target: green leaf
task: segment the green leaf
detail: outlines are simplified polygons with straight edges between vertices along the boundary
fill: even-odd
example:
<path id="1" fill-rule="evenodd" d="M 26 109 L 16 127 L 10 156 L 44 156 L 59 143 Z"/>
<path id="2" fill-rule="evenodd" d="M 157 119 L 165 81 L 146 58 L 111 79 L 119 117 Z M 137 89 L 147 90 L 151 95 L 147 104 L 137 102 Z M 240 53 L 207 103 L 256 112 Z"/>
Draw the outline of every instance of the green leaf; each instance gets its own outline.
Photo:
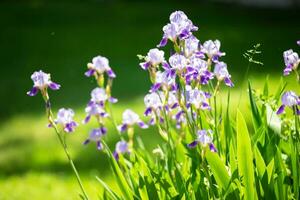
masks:
<path id="1" fill-rule="evenodd" d="M 217 153 L 212 152 L 208 149 L 207 148 L 206 155 L 206 159 L 211 168 L 213 174 L 216 181 L 219 186 L 225 190 L 227 188 L 230 181 L 230 177 L 229 177 L 228 173 L 224 164 L 220 158 Z"/>
<path id="2" fill-rule="evenodd" d="M 268 182 L 268 184 L 270 184 L 273 174 L 274 166 L 274 157 L 270 162 L 267 167 Z"/>
<path id="3" fill-rule="evenodd" d="M 264 174 L 266 170 L 266 166 L 263 158 L 258 148 L 257 147 L 256 145 L 254 149 L 255 154 L 256 168 L 258 172 L 258 174 L 260 178 L 261 179 L 262 179 Z"/>
<path id="4" fill-rule="evenodd" d="M 284 137 L 281 134 L 281 121 L 277 114 L 275 113 L 269 105 L 266 105 L 267 115 L 267 122 L 268 126 L 272 131 L 282 137 Z"/>
<path id="5" fill-rule="evenodd" d="M 129 200 L 133 199 L 133 193 L 129 186 L 128 182 L 126 181 L 125 177 L 122 172 L 119 166 L 111 152 L 105 142 L 102 142 L 105 147 L 107 154 L 109 158 L 110 165 L 112 169 L 115 176 L 115 178 L 121 191 L 124 196 L 124 199 Z"/>
<path id="6" fill-rule="evenodd" d="M 110 197 L 115 200 L 121 200 L 121 199 L 108 185 L 98 177 L 96 176 L 97 181 L 104 187 L 105 191 L 107 191 Z"/>
<path id="7" fill-rule="evenodd" d="M 231 170 L 231 172 L 234 172 L 237 168 L 236 154 L 234 148 L 232 141 L 230 144 L 229 153 L 229 157 L 230 155 L 229 159 Z"/>
<path id="8" fill-rule="evenodd" d="M 253 122 L 255 129 L 257 129 L 261 126 L 262 122 L 260 114 L 258 109 L 254 98 L 252 92 L 252 90 L 251 85 L 249 80 L 248 82 L 248 89 L 251 108 L 252 114 Z"/>
<path id="9" fill-rule="evenodd" d="M 256 198 L 255 183 L 254 175 L 253 156 L 251 146 L 251 142 L 248 131 L 246 123 L 240 111 L 238 109 L 237 114 L 237 154 L 238 166 L 239 176 L 242 177 L 242 181 L 244 186 L 244 192 L 243 190 L 245 200 L 252 200 Z"/>

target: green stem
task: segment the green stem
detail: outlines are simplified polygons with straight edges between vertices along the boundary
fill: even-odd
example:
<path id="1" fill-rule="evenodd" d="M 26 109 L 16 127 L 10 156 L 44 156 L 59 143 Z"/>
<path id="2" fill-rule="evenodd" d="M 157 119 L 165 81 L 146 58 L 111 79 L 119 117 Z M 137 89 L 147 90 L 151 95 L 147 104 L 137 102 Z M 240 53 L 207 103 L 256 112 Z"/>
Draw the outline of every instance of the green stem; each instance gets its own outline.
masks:
<path id="1" fill-rule="evenodd" d="M 219 88 L 219 81 L 218 83 L 215 90 L 214 94 L 213 98 L 214 96 L 214 119 L 215 127 L 214 125 L 215 131 L 215 132 L 217 143 L 217 148 L 220 153 L 222 152 L 221 149 L 220 141 L 219 138 L 218 127 L 217 112 L 217 99 L 216 95 L 217 91 L 216 93 L 218 86 Z"/>
<path id="2" fill-rule="evenodd" d="M 48 119 L 51 125 L 54 129 L 57 136 L 61 145 L 62 146 L 67 157 L 70 165 L 76 177 L 78 183 L 83 194 L 83 196 L 85 200 L 89 200 L 89 198 L 84 188 L 78 172 L 75 166 L 67 148 L 66 142 L 65 140 L 60 133 L 56 125 L 53 120 L 53 116 L 52 111 L 50 105 L 50 101 L 47 93 L 46 91 L 46 95 L 43 95 L 46 105 L 46 110 Z"/>

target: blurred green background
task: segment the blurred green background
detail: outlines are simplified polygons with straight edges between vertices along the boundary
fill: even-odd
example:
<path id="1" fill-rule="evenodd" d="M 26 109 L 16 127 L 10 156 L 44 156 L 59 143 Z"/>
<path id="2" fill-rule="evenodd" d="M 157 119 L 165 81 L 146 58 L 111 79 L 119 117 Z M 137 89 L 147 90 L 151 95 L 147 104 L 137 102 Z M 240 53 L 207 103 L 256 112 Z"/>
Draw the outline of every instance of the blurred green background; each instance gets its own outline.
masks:
<path id="1" fill-rule="evenodd" d="M 77 122 L 84 118 L 84 107 L 90 97 L 90 92 L 95 86 L 95 82 L 85 77 L 86 65 L 95 55 L 102 55 L 109 58 L 111 66 L 117 74 L 112 94 L 120 100 L 113 110 L 120 120 L 120 115 L 125 108 L 131 108 L 140 114 L 144 111 L 142 96 L 146 94 L 150 86 L 147 73 L 140 69 L 136 55 L 143 54 L 158 44 L 162 36 L 162 28 L 168 21 L 170 13 L 176 10 L 183 10 L 199 29 L 195 35 L 203 42 L 208 39 L 218 39 L 222 42 L 221 50 L 227 53 L 223 60 L 227 63 L 236 86 L 232 96 L 238 98 L 240 90 L 246 92 L 246 88 L 240 86 L 247 67 L 247 62 L 241 54 L 258 42 L 262 44 L 262 53 L 258 58 L 265 66 L 251 66 L 250 77 L 257 89 L 262 88 L 266 75 L 270 73 L 270 83 L 274 89 L 277 85 L 284 67 L 282 52 L 290 47 L 299 52 L 299 48 L 295 42 L 300 39 L 299 7 L 295 6 L 276 7 L 278 6 L 263 7 L 256 5 L 246 6 L 236 3 L 201 1 L 104 1 L 89 0 L 83 1 L 76 0 L 46 1 L 41 0 L 23 1 L 0 1 L 0 75 L 0 106 L 0 199 L 76 199 L 79 190 L 63 153 L 53 132 L 47 128 L 42 99 L 38 96 L 33 98 L 26 96 L 26 92 L 33 86 L 29 76 L 38 69 L 51 73 L 53 81 L 60 83 L 63 87 L 57 92 L 51 92 L 52 103 L 55 109 L 62 107 L 71 107 L 75 109 Z M 91 196 L 95 199 L 102 189 L 94 178 L 96 174 L 114 185 L 105 156 L 92 145 L 85 147 L 81 145 L 93 123 L 86 126 L 81 126 L 76 133 L 69 135 L 69 144 L 71 152 Z M 159 142 L 153 129 L 138 133 L 146 140 L 149 150 Z M 106 140 L 113 146 L 117 138 L 115 131 L 111 128 Z M 300 91 L 293 82 L 294 77 L 284 78 L 289 83 L 288 87 Z M 242 109 L 246 109 L 246 93 L 243 96 Z"/>

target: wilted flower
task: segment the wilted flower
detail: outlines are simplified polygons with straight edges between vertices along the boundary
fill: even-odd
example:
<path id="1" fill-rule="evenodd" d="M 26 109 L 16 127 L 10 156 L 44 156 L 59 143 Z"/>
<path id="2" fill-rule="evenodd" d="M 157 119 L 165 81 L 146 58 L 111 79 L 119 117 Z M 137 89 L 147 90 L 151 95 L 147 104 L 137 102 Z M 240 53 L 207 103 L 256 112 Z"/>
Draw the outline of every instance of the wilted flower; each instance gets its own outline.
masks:
<path id="1" fill-rule="evenodd" d="M 231 76 L 228 71 L 227 68 L 227 64 L 223 62 L 220 62 L 216 63 L 214 70 L 214 73 L 219 81 L 220 81 L 224 80 L 225 84 L 230 87 L 233 87 L 234 86 L 230 78 L 231 78 Z"/>
<path id="2" fill-rule="evenodd" d="M 285 51 L 283 54 L 285 65 L 286 68 L 284 70 L 284 75 L 289 75 L 292 70 L 297 70 L 298 66 L 300 62 L 300 61 L 299 57 L 297 53 L 290 49 L 290 50 Z"/>
<path id="3" fill-rule="evenodd" d="M 144 129 L 148 128 L 148 125 L 143 122 L 136 113 L 129 109 L 127 109 L 123 112 L 122 119 L 122 124 L 118 126 L 118 130 L 121 132 L 127 131 L 126 130 L 130 127 L 131 127 L 135 124 L 136 124 L 142 128 Z"/>
<path id="4" fill-rule="evenodd" d="M 110 78 L 115 78 L 116 76 L 112 69 L 110 68 L 108 59 L 104 57 L 100 56 L 99 56 L 92 58 L 92 63 L 88 63 L 87 68 L 88 66 L 88 71 L 84 74 L 89 77 L 90 76 L 94 75 L 95 73 L 102 74 L 103 74 L 105 71 Z"/>
<path id="5" fill-rule="evenodd" d="M 284 93 L 281 98 L 282 104 L 279 109 L 278 108 L 277 114 L 279 114 L 283 113 L 284 110 L 286 106 L 287 106 L 294 110 L 295 108 L 296 113 L 294 114 L 300 115 L 300 112 L 298 107 L 300 104 L 300 97 L 296 95 L 296 93 L 292 91 L 288 91 Z"/>
<path id="6" fill-rule="evenodd" d="M 208 97 L 206 93 L 202 91 L 197 89 L 198 88 L 192 89 L 190 86 L 186 86 L 186 100 L 189 105 L 194 105 L 196 109 L 210 109 L 210 107 L 208 101 Z"/>
<path id="7" fill-rule="evenodd" d="M 119 158 L 119 154 L 121 154 L 129 152 L 128 144 L 127 142 L 122 140 L 122 141 L 117 142 L 116 145 L 115 150 L 113 154 L 116 160 L 120 159 Z"/>
<path id="8" fill-rule="evenodd" d="M 102 137 L 107 133 L 107 129 L 103 126 L 102 127 L 95 129 L 93 129 L 90 133 L 89 138 L 84 141 L 84 145 L 85 145 L 91 142 L 92 141 L 96 142 L 97 146 L 97 149 L 100 150 L 103 148 L 101 142 Z"/>
<path id="9" fill-rule="evenodd" d="M 213 139 L 212 132 L 211 130 L 206 130 L 202 129 L 204 130 L 199 130 L 197 133 L 197 139 L 192 142 L 193 143 L 188 144 L 189 149 L 190 148 L 193 148 L 197 146 L 199 143 L 203 146 L 205 147 L 205 146 L 209 145 L 209 147 L 212 152 L 216 152 L 217 151 L 213 143 Z"/>
<path id="10" fill-rule="evenodd" d="M 203 46 L 201 46 L 201 52 L 205 53 L 213 62 L 217 62 L 219 58 L 220 57 L 225 55 L 225 53 L 221 52 L 220 49 L 221 44 L 219 40 L 211 41 L 213 40 L 209 40 L 204 42 Z"/>
<path id="11" fill-rule="evenodd" d="M 45 91 L 48 87 L 53 90 L 58 90 L 60 87 L 60 85 L 56 83 L 51 81 L 50 74 L 44 73 L 42 70 L 34 72 L 31 76 L 32 81 L 33 79 L 34 84 L 32 89 L 28 92 L 27 91 L 27 95 L 31 96 L 35 96 L 38 92 L 38 90 Z"/>
<path id="12" fill-rule="evenodd" d="M 197 31 L 198 29 L 198 27 L 194 26 L 192 22 L 187 17 L 184 12 L 180 11 L 174 11 L 170 16 L 170 23 L 164 26 L 163 29 L 164 34 L 162 39 L 158 47 L 162 47 L 166 45 L 169 38 L 172 42 L 174 42 L 178 39 L 176 38 L 183 39 L 188 38 L 192 33 L 193 31 Z"/>
<path id="13" fill-rule="evenodd" d="M 164 52 L 156 48 L 154 49 L 150 49 L 145 58 L 145 62 L 141 63 L 140 64 L 141 67 L 145 70 L 147 70 L 150 66 L 154 66 L 155 67 L 160 64 L 164 62 L 165 61 L 164 56 Z"/>
<path id="14" fill-rule="evenodd" d="M 63 127 L 64 131 L 69 133 L 74 131 L 74 129 L 77 125 L 77 124 L 73 119 L 74 115 L 74 111 L 71 109 L 60 108 L 57 114 L 57 118 L 54 120 L 56 124 L 61 124 Z"/>

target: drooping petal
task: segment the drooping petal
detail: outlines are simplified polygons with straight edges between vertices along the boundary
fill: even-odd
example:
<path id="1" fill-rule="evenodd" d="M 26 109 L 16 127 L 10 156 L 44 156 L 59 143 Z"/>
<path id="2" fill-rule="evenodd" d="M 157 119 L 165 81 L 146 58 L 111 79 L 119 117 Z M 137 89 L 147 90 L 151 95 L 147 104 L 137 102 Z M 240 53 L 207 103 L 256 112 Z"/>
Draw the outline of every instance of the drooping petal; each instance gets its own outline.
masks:
<path id="1" fill-rule="evenodd" d="M 276 114 L 278 115 L 282 113 L 283 113 L 284 109 L 285 109 L 285 105 L 281 105 L 277 111 Z"/>
<path id="2" fill-rule="evenodd" d="M 116 78 L 116 75 L 110 67 L 107 71 L 107 75 L 111 78 Z"/>
<path id="3" fill-rule="evenodd" d="M 86 144 L 90 143 L 90 141 L 91 140 L 87 139 L 83 142 L 83 145 L 88 145 Z"/>
<path id="4" fill-rule="evenodd" d="M 61 85 L 58 84 L 54 82 L 50 82 L 49 87 L 49 88 L 53 90 L 57 90 L 60 89 Z"/>
<path id="5" fill-rule="evenodd" d="M 171 68 L 169 64 L 166 62 L 162 62 L 162 65 L 163 69 L 168 70 Z"/>
<path id="6" fill-rule="evenodd" d="M 138 124 L 140 128 L 145 129 L 147 129 L 149 126 L 145 123 L 142 121 L 140 121 L 136 124 Z"/>
<path id="7" fill-rule="evenodd" d="M 89 69 L 89 70 L 85 72 L 85 76 L 89 77 L 93 75 L 94 75 L 95 71 L 94 69 Z"/>
<path id="8" fill-rule="evenodd" d="M 212 142 L 211 144 L 210 142 L 209 147 L 211 152 L 217 152 L 217 150 Z"/>
<path id="9" fill-rule="evenodd" d="M 167 37 L 163 37 L 159 44 L 157 45 L 158 49 L 159 47 L 163 47 L 166 46 L 167 42 L 168 42 L 168 38 Z"/>
<path id="10" fill-rule="evenodd" d="M 37 87 L 33 87 L 30 91 L 27 92 L 27 95 L 31 96 L 35 96 L 38 92 L 38 88 Z"/>
<path id="11" fill-rule="evenodd" d="M 151 87 L 150 92 L 153 93 L 151 92 L 155 92 L 161 87 L 161 83 L 156 83 Z"/>
<path id="12" fill-rule="evenodd" d="M 150 113 L 151 115 L 152 109 L 153 108 L 149 107 L 147 108 L 146 109 L 144 113 L 145 116 L 148 116 Z"/>
<path id="13" fill-rule="evenodd" d="M 113 154 L 114 158 L 118 161 L 119 160 L 119 156 L 118 152 L 114 151 Z"/>
<path id="14" fill-rule="evenodd" d="M 198 145 L 199 141 L 196 140 L 192 142 L 187 145 L 188 148 L 194 148 Z"/>
<path id="15" fill-rule="evenodd" d="M 82 123 L 85 124 L 89 122 L 91 117 L 91 115 L 87 115 L 85 119 L 84 119 Z"/>
<path id="16" fill-rule="evenodd" d="M 117 103 L 118 101 L 118 99 L 113 97 L 111 97 L 107 100 L 112 103 Z"/>
<path id="17" fill-rule="evenodd" d="M 100 150 L 103 148 L 101 142 L 102 141 L 98 141 L 96 142 L 97 146 L 97 149 Z"/>
<path id="18" fill-rule="evenodd" d="M 128 126 L 127 124 L 122 124 L 118 126 L 117 129 L 121 132 L 125 132 L 127 130 Z"/>
<path id="19" fill-rule="evenodd" d="M 292 73 L 292 66 L 290 65 L 286 67 L 283 72 L 284 76 L 286 76 L 290 74 L 291 71 Z"/>
<path id="20" fill-rule="evenodd" d="M 224 78 L 224 81 L 227 86 L 231 87 L 235 86 L 234 85 L 229 77 L 225 77 L 227 78 Z"/>
<path id="21" fill-rule="evenodd" d="M 149 62 L 144 62 L 140 63 L 140 65 L 143 70 L 147 70 L 151 65 L 151 63 Z"/>

